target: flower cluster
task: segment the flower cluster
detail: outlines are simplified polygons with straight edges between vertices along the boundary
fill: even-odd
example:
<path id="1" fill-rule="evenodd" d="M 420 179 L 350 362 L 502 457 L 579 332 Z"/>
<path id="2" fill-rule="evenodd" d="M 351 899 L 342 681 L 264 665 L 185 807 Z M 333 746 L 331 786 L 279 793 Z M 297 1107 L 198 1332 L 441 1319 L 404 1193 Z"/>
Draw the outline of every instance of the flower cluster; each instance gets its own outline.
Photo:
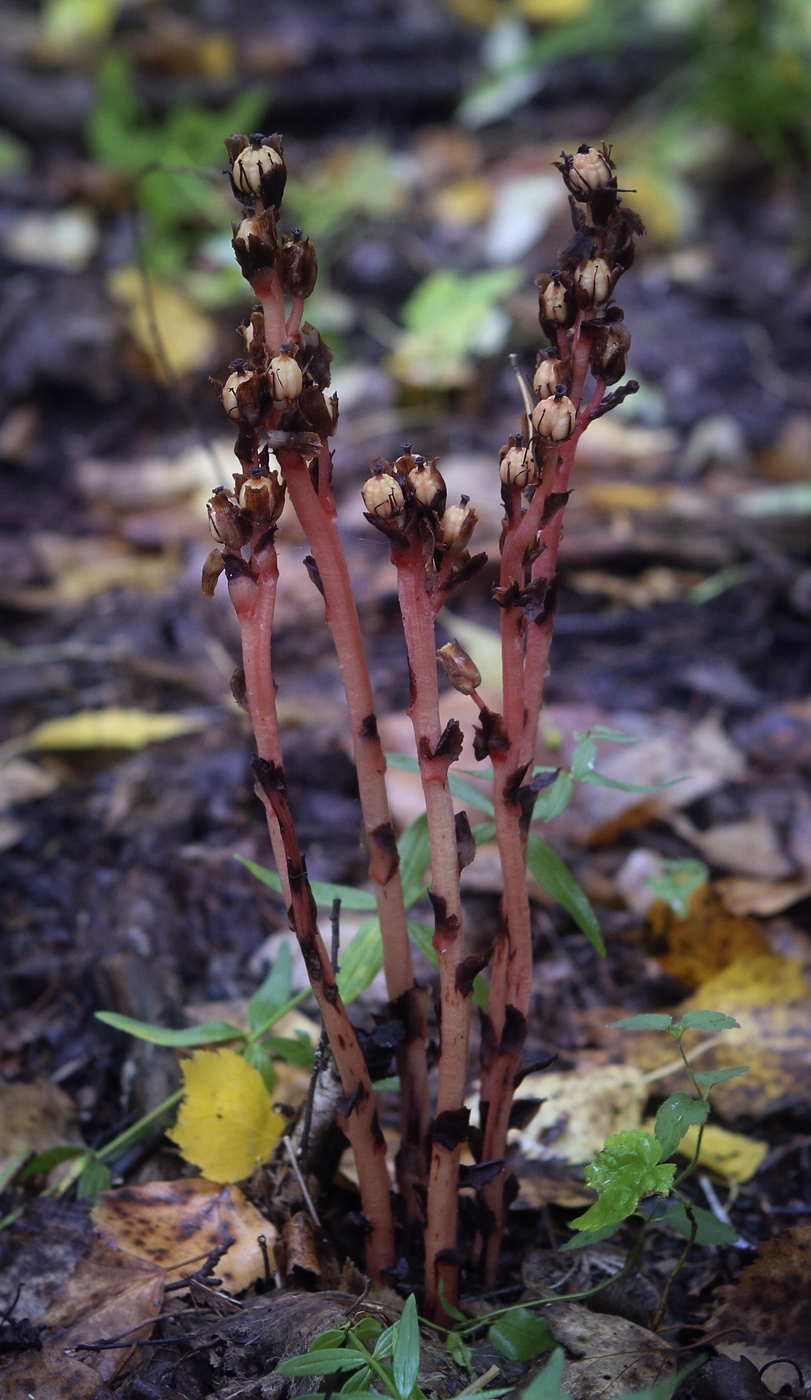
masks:
<path id="1" fill-rule="evenodd" d="M 469 497 L 462 495 L 458 504 L 448 505 L 446 484 L 434 461 L 412 453 L 407 445 L 402 455 L 392 463 L 380 458 L 373 463 L 362 490 L 367 520 L 390 537 L 393 547 L 416 534 L 422 539 L 429 571 L 442 568 L 452 586 L 471 577 L 486 562 L 486 554 L 471 556 L 468 548 L 477 520 L 476 511 L 469 505 Z"/>

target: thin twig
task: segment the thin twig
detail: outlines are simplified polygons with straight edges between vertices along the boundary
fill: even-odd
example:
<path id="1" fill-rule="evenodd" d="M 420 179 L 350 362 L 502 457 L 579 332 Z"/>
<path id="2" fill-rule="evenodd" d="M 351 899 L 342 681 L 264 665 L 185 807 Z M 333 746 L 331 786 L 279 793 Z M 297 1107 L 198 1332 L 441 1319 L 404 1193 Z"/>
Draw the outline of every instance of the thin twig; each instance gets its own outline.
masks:
<path id="1" fill-rule="evenodd" d="M 286 1136 L 282 1140 L 297 1179 L 307 1207 L 316 1227 L 321 1229 L 321 1223 L 298 1163 L 290 1137 Z"/>

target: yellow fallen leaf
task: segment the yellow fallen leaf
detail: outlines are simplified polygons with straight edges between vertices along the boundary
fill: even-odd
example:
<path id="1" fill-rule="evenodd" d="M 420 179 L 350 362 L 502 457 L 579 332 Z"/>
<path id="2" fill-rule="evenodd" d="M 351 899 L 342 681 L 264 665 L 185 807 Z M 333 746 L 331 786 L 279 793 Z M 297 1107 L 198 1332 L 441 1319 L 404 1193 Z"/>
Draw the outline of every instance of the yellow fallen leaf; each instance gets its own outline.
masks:
<path id="1" fill-rule="evenodd" d="M 696 889 L 690 899 L 687 915 L 682 918 L 663 901 L 656 901 L 647 913 L 650 930 L 649 945 L 663 969 L 690 988 L 702 987 L 701 1006 L 722 1009 L 705 989 L 714 985 L 717 974 L 734 962 L 757 960 L 769 952 L 769 944 L 759 924 L 754 919 L 730 914 L 718 894 L 706 884 Z"/>
<path id="2" fill-rule="evenodd" d="M 639 1128 L 644 1107 L 650 1091 L 644 1074 L 633 1065 L 609 1064 L 565 1072 L 541 1073 L 529 1076 L 522 1082 L 520 1098 L 536 1098 L 542 1101 L 535 1115 L 524 1129 L 510 1131 L 510 1140 L 520 1144 L 522 1155 L 529 1160 L 555 1158 L 578 1164 L 591 1161 L 615 1132 Z"/>
<path id="3" fill-rule="evenodd" d="M 83 750 L 105 748 L 138 749 L 149 743 L 163 741 L 206 728 L 207 721 L 198 716 L 175 713 L 155 713 L 132 709 L 111 707 L 103 710 L 84 710 L 46 722 L 36 727 L 23 737 L 22 747 L 55 750 Z"/>
<path id="4" fill-rule="evenodd" d="M 811 996 L 811 987 L 805 975 L 803 963 L 798 959 L 792 959 L 775 954 L 756 957 L 740 957 L 702 985 L 700 993 L 683 1003 L 683 1010 L 709 1007 L 734 1015 L 748 1007 L 759 1007 L 772 1004 L 786 1004 Z"/>
<path id="5" fill-rule="evenodd" d="M 186 1160 L 198 1166 L 208 1179 L 222 1183 L 236 1182 L 249 1176 L 257 1165 L 270 1157 L 285 1128 L 286 1118 L 276 1111 L 259 1072 L 234 1050 L 198 1051 L 182 1064 L 185 1087 L 185 1097 L 175 1126 L 168 1134 L 177 1145 Z"/>
<path id="6" fill-rule="evenodd" d="M 593 0 L 514 0 L 514 8 L 527 19 L 544 24 L 563 24 L 579 19 L 591 6 Z"/>
<path id="7" fill-rule="evenodd" d="M 186 297 L 167 284 L 152 278 L 147 289 L 141 272 L 136 266 L 118 268 L 107 280 L 111 296 L 126 308 L 128 328 L 134 340 L 148 358 L 156 378 L 165 382 L 167 366 L 172 374 L 181 375 L 208 364 L 214 355 L 216 334 L 214 323 Z"/>

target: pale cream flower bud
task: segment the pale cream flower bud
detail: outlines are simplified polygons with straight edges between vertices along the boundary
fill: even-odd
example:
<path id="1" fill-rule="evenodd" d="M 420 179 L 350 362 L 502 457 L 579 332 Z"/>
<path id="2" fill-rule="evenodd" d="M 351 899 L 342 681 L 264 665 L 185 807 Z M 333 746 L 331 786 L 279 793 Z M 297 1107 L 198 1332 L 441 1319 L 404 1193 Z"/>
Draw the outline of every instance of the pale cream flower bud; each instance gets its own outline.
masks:
<path id="1" fill-rule="evenodd" d="M 251 144 L 238 155 L 234 162 L 232 175 L 235 187 L 240 193 L 258 200 L 263 199 L 263 191 L 266 187 L 267 179 L 275 167 L 281 167 L 283 163 L 282 156 L 270 146 Z"/>
<path id="2" fill-rule="evenodd" d="M 573 188 L 581 189 L 585 193 L 608 187 L 613 180 L 613 171 L 608 159 L 602 152 L 593 147 L 581 147 L 571 160 L 570 181 Z"/>
<path id="3" fill-rule="evenodd" d="M 553 395 L 558 384 L 564 382 L 563 373 L 564 366 L 562 361 L 555 358 L 547 359 L 542 360 L 537 367 L 533 381 L 533 387 L 539 398 L 543 399 Z"/>
<path id="4" fill-rule="evenodd" d="M 222 390 L 222 402 L 228 417 L 235 421 L 240 421 L 242 414 L 237 394 L 240 386 L 250 384 L 253 378 L 252 372 L 245 368 L 237 368 L 227 379 Z"/>
<path id="5" fill-rule="evenodd" d="M 561 442 L 566 440 L 573 434 L 576 418 L 575 406 L 565 393 L 541 400 L 532 413 L 532 425 L 537 434 L 551 442 Z"/>
<path id="6" fill-rule="evenodd" d="M 598 257 L 590 259 L 579 267 L 575 275 L 576 285 L 592 305 L 600 305 L 609 299 L 612 288 L 612 272 L 606 260 Z"/>
<path id="7" fill-rule="evenodd" d="M 396 479 L 383 470 L 375 472 L 367 479 L 362 488 L 363 501 L 368 513 L 380 521 L 389 520 L 404 508 L 405 500 L 403 491 Z"/>
<path id="8" fill-rule="evenodd" d="M 444 504 L 446 492 L 445 482 L 434 461 L 428 462 L 423 457 L 414 457 L 414 465 L 408 473 L 407 480 L 409 489 L 415 501 L 425 509 L 440 509 Z"/>
<path id="9" fill-rule="evenodd" d="M 566 288 L 561 281 L 553 277 L 541 296 L 542 313 L 545 319 L 562 325 L 569 319 L 570 305 L 569 295 Z"/>
<path id="10" fill-rule="evenodd" d="M 462 495 L 459 505 L 447 508 L 438 522 L 436 530 L 436 542 L 440 548 L 451 551 L 454 555 L 460 553 L 466 548 L 477 522 L 476 513 L 468 507 L 469 497 Z"/>
<path id="11" fill-rule="evenodd" d="M 529 445 L 510 447 L 502 460 L 500 466 L 500 474 L 502 482 L 506 487 L 525 489 L 529 486 L 537 483 L 538 476 L 537 469 Z"/>
<path id="12" fill-rule="evenodd" d="M 280 353 L 271 360 L 268 371 L 268 380 L 272 398 L 276 402 L 291 402 L 301 394 L 303 386 L 302 372 L 297 362 L 288 352 L 288 347 L 282 347 Z"/>

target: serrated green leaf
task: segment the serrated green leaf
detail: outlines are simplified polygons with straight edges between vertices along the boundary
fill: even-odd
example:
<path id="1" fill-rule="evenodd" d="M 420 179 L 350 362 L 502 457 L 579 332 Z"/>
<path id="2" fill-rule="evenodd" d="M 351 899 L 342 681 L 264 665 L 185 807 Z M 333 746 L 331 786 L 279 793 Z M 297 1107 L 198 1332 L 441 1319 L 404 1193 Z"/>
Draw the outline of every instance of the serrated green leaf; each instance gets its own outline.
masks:
<path id="1" fill-rule="evenodd" d="M 574 781 L 569 771 L 561 771 L 555 781 L 541 792 L 534 804 L 532 821 L 541 820 L 549 822 L 561 815 L 571 803 L 574 793 Z"/>
<path id="2" fill-rule="evenodd" d="M 561 1390 L 561 1384 L 565 1362 L 565 1355 L 562 1348 L 556 1348 L 544 1367 L 528 1386 L 521 1391 L 521 1400 L 571 1400 L 571 1396 Z"/>
<path id="3" fill-rule="evenodd" d="M 677 1024 L 677 1028 L 684 1029 L 693 1028 L 716 1032 L 728 1029 L 740 1028 L 739 1023 L 733 1018 L 723 1013 L 706 1010 L 691 1010 L 686 1013 Z"/>
<path id="4" fill-rule="evenodd" d="M 328 1348 L 292 1358 L 277 1365 L 277 1373 L 291 1378 L 332 1375 L 344 1371 L 355 1371 L 366 1365 L 360 1354 L 347 1349 Z"/>
<path id="5" fill-rule="evenodd" d="M 606 1024 L 611 1028 L 616 1027 L 632 1030 L 668 1030 L 672 1025 L 672 1016 L 662 1013 L 643 1013 L 634 1016 L 623 1018 L 615 1022 Z"/>
<path id="6" fill-rule="evenodd" d="M 733 1227 L 719 1220 L 708 1210 L 692 1204 L 691 1209 L 695 1218 L 697 1226 L 695 1242 L 699 1244 L 729 1244 L 736 1243 L 739 1237 L 738 1231 Z M 668 1225 L 682 1235 L 689 1238 L 692 1232 L 692 1226 L 685 1207 L 681 1201 L 676 1201 L 667 1207 L 656 1223 Z"/>
<path id="7" fill-rule="evenodd" d="M 645 883 L 645 887 L 658 898 L 666 902 L 680 918 L 685 918 L 688 912 L 691 898 L 695 891 L 708 882 L 710 873 L 707 865 L 703 861 L 689 858 L 677 860 L 662 861 L 662 874 L 649 876 Z"/>
<path id="8" fill-rule="evenodd" d="M 546 1320 L 525 1307 L 511 1308 L 489 1328 L 488 1340 L 511 1361 L 528 1362 L 555 1346 L 555 1340 L 549 1324 Z"/>
<path id="9" fill-rule="evenodd" d="M 307 1070 L 313 1070 L 315 1057 L 315 1048 L 310 1040 L 304 1037 L 289 1038 L 281 1037 L 268 1037 L 263 1040 L 262 1045 L 270 1055 Z"/>
<path id="10" fill-rule="evenodd" d="M 125 1032 L 135 1037 L 161 1046 L 190 1048 L 236 1040 L 243 1042 L 246 1038 L 243 1030 L 224 1022 L 212 1022 L 181 1029 L 165 1028 L 142 1022 L 115 1012 L 95 1012 L 96 1019 L 111 1027 Z"/>
<path id="11" fill-rule="evenodd" d="M 317 907 L 331 909 L 335 899 L 340 898 L 343 909 L 349 911 L 368 911 L 376 909 L 376 898 L 372 892 L 329 882 L 311 881 L 310 885 Z M 277 873 L 237 854 L 236 858 L 258 879 L 265 885 L 281 895 L 282 891 L 281 882 Z"/>
<path id="12" fill-rule="evenodd" d="M 527 845 L 527 864 L 533 876 L 546 891 L 566 909 L 587 937 L 601 957 L 607 955 L 601 928 L 588 898 L 566 865 L 552 848 L 535 833 L 530 833 Z"/>
<path id="13" fill-rule="evenodd" d="M 418 1319 L 415 1296 L 411 1294 L 406 1301 L 402 1315 L 397 1325 L 397 1336 L 392 1363 L 395 1386 L 402 1400 L 408 1400 L 417 1381 L 420 1362 L 420 1339 Z"/>
<path id="14" fill-rule="evenodd" d="M 750 1066 L 740 1066 L 738 1067 L 696 1073 L 695 1077 L 698 1083 L 704 1087 L 711 1088 L 720 1083 L 749 1072 Z"/>
<path id="15" fill-rule="evenodd" d="M 560 1247 L 561 1252 L 578 1250 L 612 1237 L 619 1229 L 623 1222 L 617 1222 L 595 1229 L 586 1229 Z"/>
<path id="16" fill-rule="evenodd" d="M 591 738 L 584 736 L 579 740 L 574 750 L 570 769 L 571 775 L 575 780 L 584 780 L 591 771 L 597 758 L 597 745 Z"/>
<path id="17" fill-rule="evenodd" d="M 577 1228 L 596 1228 L 622 1220 L 635 1211 L 642 1197 L 652 1194 L 667 1195 L 672 1186 L 676 1169 L 674 1164 L 661 1164 L 662 1146 L 653 1135 L 640 1129 L 625 1130 L 612 1136 L 593 1163 L 585 1168 L 586 1182 L 600 1193 L 598 1201 L 571 1223 Z"/>
<path id="18" fill-rule="evenodd" d="M 661 1106 L 657 1112 L 655 1126 L 655 1135 L 662 1148 L 662 1160 L 671 1157 L 691 1125 L 699 1125 L 705 1122 L 709 1113 L 709 1105 L 705 1098 L 696 1098 L 685 1092 L 677 1092 L 669 1097 Z"/>
<path id="19" fill-rule="evenodd" d="M 262 1044 L 248 1040 L 245 1045 L 243 1052 L 243 1057 L 247 1063 L 253 1066 L 260 1074 L 268 1094 L 273 1095 L 275 1084 L 275 1071 L 271 1057 Z"/>
<path id="20" fill-rule="evenodd" d="M 88 1199 L 95 1203 L 100 1195 L 110 1188 L 112 1177 L 110 1168 L 96 1157 L 91 1156 L 78 1179 L 76 1187 L 77 1198 Z"/>
<path id="21" fill-rule="evenodd" d="M 397 844 L 400 861 L 400 870 L 405 906 L 407 910 L 425 893 L 425 875 L 430 862 L 430 842 L 426 814 L 421 814 L 402 834 Z"/>
<path id="22" fill-rule="evenodd" d="M 261 985 L 250 999 L 248 1007 L 249 1022 L 252 1032 L 265 1027 L 272 1023 L 273 1009 L 282 1007 L 289 999 L 292 987 L 293 964 L 289 941 L 285 938 L 281 942 L 275 962 Z"/>
<path id="23" fill-rule="evenodd" d="M 70 1146 L 66 1145 L 53 1147 L 38 1154 L 29 1160 L 19 1173 L 18 1182 L 22 1185 L 29 1181 L 34 1176 L 48 1173 L 57 1165 L 86 1153 L 87 1149 L 82 1146 Z"/>
<path id="24" fill-rule="evenodd" d="M 347 1006 L 354 1001 L 371 983 L 383 967 L 383 947 L 379 920 L 375 918 L 364 923 L 355 934 L 342 957 L 337 981 L 341 997 Z"/>

